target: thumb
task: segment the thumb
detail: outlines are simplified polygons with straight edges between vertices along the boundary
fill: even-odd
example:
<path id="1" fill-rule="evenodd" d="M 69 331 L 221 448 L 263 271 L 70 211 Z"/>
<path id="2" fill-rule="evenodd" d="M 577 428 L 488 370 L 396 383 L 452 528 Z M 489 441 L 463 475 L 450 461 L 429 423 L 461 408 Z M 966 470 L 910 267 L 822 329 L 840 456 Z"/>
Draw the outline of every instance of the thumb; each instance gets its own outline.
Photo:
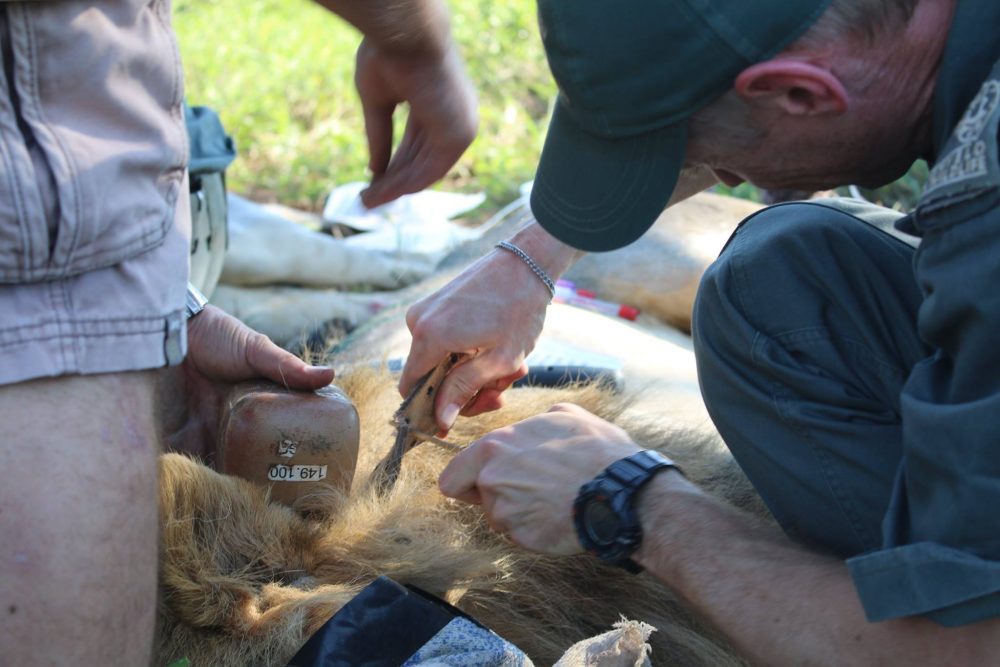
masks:
<path id="1" fill-rule="evenodd" d="M 384 173 L 388 165 L 390 157 L 393 137 L 392 114 L 392 109 L 377 108 L 372 105 L 366 104 L 363 111 L 370 155 L 369 166 L 370 171 L 376 176 Z"/>
<path id="2" fill-rule="evenodd" d="M 375 173 L 371 184 L 365 193 L 365 202 L 369 207 L 390 202 L 403 195 L 420 191 L 438 179 L 427 175 L 428 169 L 411 125 L 409 122 L 404 136 L 384 173 Z"/>
<path id="3" fill-rule="evenodd" d="M 335 375 L 334 369 L 327 366 L 311 366 L 299 358 L 278 346 L 267 337 L 258 333 L 247 344 L 247 361 L 251 368 L 260 376 L 291 389 L 300 390 L 315 390 L 331 383 Z"/>
<path id="4" fill-rule="evenodd" d="M 501 352 L 494 351 L 474 358 L 458 366 L 448 374 L 441 386 L 436 399 L 436 415 L 439 429 L 443 432 L 450 430 L 462 408 L 474 398 L 482 388 L 495 383 L 502 378 L 519 377 L 522 364 L 518 361 L 507 360 Z"/>

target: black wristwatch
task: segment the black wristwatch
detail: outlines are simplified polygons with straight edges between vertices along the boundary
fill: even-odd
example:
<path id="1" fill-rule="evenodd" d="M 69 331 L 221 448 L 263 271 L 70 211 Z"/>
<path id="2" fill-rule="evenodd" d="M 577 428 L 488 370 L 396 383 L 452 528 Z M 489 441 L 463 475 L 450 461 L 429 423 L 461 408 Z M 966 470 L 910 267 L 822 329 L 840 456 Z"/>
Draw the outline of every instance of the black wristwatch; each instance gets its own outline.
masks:
<path id="1" fill-rule="evenodd" d="M 645 450 L 619 460 L 609 466 L 593 480 L 580 488 L 574 506 L 574 522 L 580 542 L 588 552 L 606 562 L 620 566 L 634 573 L 640 572 L 643 568 L 630 558 L 640 544 L 643 534 L 635 504 L 639 490 L 657 474 L 665 469 L 678 467 L 669 459 L 654 450 Z"/>

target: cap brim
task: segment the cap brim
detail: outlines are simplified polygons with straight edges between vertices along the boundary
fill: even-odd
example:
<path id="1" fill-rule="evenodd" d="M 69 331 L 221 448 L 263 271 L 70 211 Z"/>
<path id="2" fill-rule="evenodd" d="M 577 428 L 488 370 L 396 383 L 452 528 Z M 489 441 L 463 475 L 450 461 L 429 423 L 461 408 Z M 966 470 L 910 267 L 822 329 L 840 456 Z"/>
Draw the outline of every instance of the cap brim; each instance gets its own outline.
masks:
<path id="1" fill-rule="evenodd" d="M 592 252 L 618 249 L 635 241 L 650 227 L 665 207 L 674 189 L 682 166 L 687 136 L 687 122 L 682 122 L 638 136 L 622 139 L 603 139 L 581 129 L 559 101 L 552 117 L 530 198 L 532 213 L 545 230 L 563 242 L 581 250 Z"/>

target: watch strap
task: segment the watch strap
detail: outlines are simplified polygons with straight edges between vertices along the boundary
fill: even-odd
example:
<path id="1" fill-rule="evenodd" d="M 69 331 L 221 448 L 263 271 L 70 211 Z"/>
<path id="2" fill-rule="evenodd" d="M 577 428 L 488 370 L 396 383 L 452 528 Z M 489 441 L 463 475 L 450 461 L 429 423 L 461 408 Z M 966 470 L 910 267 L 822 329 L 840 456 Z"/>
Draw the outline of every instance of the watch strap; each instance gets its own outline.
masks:
<path id="1" fill-rule="evenodd" d="M 658 473 L 669 468 L 679 469 L 673 461 L 654 450 L 643 450 L 613 463 L 591 481 L 581 487 L 574 504 L 574 522 L 580 542 L 589 553 L 605 561 L 622 567 L 633 573 L 642 572 L 642 567 L 630 558 L 641 542 L 643 534 L 635 503 L 638 492 Z M 618 534 L 613 543 L 601 544 L 592 539 L 586 524 L 585 509 L 587 504 L 598 497 L 605 501 L 617 517 L 619 525 Z"/>

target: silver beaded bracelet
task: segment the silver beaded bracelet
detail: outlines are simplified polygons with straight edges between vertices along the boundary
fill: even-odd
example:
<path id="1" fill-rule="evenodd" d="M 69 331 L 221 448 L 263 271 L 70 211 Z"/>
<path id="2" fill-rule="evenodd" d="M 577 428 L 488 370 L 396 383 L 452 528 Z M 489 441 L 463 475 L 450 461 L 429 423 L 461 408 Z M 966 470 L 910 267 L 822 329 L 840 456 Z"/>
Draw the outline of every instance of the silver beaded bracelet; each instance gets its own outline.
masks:
<path id="1" fill-rule="evenodd" d="M 532 271 L 542 282 L 548 290 L 553 298 L 555 297 L 555 283 L 548 275 L 530 256 L 517 246 L 507 241 L 501 241 L 496 247 L 509 251 L 525 262 Z"/>

